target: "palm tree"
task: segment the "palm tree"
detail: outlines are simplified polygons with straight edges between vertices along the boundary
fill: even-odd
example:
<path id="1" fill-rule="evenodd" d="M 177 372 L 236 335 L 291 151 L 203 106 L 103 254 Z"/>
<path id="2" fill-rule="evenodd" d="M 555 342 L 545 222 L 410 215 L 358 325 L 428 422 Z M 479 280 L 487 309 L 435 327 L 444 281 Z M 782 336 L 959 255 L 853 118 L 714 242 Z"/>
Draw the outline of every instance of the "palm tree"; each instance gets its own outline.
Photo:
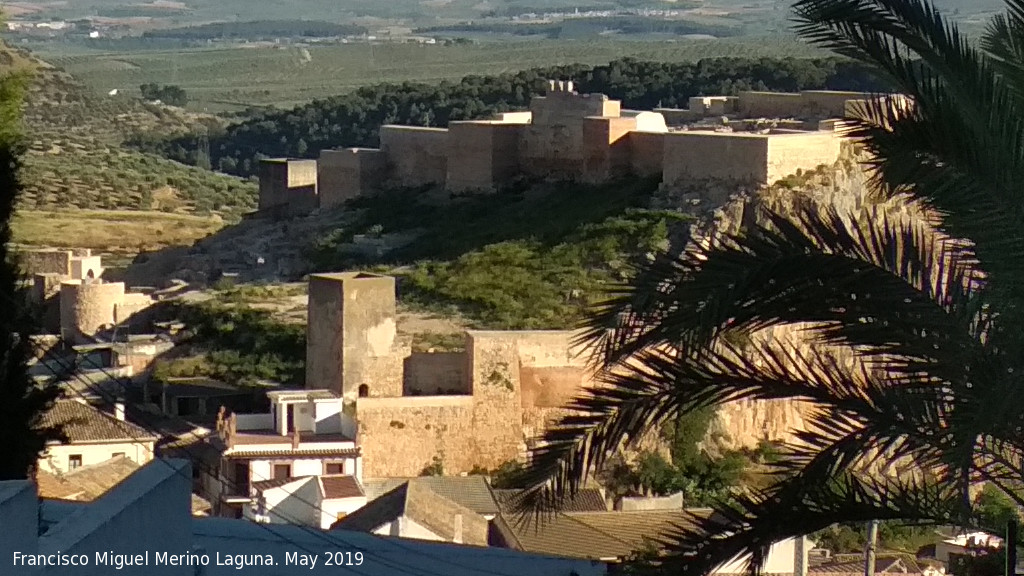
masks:
<path id="1" fill-rule="evenodd" d="M 878 98 L 849 123 L 850 134 L 870 152 L 873 183 L 884 199 L 923 209 L 935 219 L 893 218 L 877 207 L 858 214 L 827 207 L 783 212 L 764 210 L 762 221 L 744 234 L 727 235 L 640 266 L 631 284 L 623 287 L 592 317 L 586 339 L 598 352 L 601 385 L 574 402 L 576 412 L 544 434 L 524 478 L 533 488 L 522 506 L 544 512 L 570 493 L 621 444 L 670 419 L 738 399 L 799 399 L 813 405 L 807 427 L 779 458 L 776 480 L 768 489 L 738 493 L 710 518 L 697 518 L 669 543 L 661 563 L 684 575 L 705 574 L 738 555 L 749 554 L 756 572 L 773 542 L 818 531 L 835 523 L 893 520 L 926 524 L 973 523 L 969 488 L 981 480 L 993 484 L 1024 506 L 1016 486 L 1024 485 L 1024 381 L 1024 234 L 1019 232 L 1024 212 L 1024 0 L 1007 0 L 1008 11 L 991 22 L 978 49 L 924 0 L 796 0 L 797 31 L 808 40 L 874 66 L 914 103 L 909 108 L 890 98 Z M 728 336 L 796 326 L 815 346 L 796 348 L 757 338 L 741 349 Z M 863 473 L 910 459 L 924 472 L 910 475 Z M 853 369 L 839 363 L 827 350 L 839 345 L 858 359 Z"/>

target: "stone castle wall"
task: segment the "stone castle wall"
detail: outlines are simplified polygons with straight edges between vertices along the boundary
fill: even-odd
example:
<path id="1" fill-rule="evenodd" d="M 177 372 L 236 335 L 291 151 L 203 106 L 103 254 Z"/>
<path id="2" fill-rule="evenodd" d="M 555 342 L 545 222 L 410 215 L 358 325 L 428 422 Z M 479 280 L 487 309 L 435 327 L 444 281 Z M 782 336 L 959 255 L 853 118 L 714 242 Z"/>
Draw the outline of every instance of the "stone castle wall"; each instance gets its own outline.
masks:
<path id="1" fill-rule="evenodd" d="M 519 141 L 526 124 L 507 122 L 453 122 L 448 125 L 448 159 L 446 180 L 448 189 L 457 192 L 479 190 L 492 191 L 499 184 L 507 181 L 519 174 L 520 170 L 519 158 Z"/>
<path id="2" fill-rule="evenodd" d="M 97 333 L 105 326 L 116 324 L 115 307 L 124 301 L 125 293 L 125 284 L 120 282 L 104 283 L 85 283 L 75 280 L 62 283 L 60 294 L 60 323 L 62 331 L 66 337 L 78 342 L 86 341 L 88 337 Z"/>
<path id="3" fill-rule="evenodd" d="M 387 160 L 389 178 L 394 184 L 411 187 L 433 184 L 444 184 L 447 176 L 448 148 L 448 129 L 405 126 L 385 125 L 380 128 L 380 147 Z"/>
<path id="4" fill-rule="evenodd" d="M 320 201 L 320 207 L 327 209 L 339 206 L 348 200 L 372 191 L 386 175 L 386 162 L 383 152 L 377 149 L 361 148 L 348 148 L 341 150 L 322 150 L 317 165 L 317 173 Z"/>

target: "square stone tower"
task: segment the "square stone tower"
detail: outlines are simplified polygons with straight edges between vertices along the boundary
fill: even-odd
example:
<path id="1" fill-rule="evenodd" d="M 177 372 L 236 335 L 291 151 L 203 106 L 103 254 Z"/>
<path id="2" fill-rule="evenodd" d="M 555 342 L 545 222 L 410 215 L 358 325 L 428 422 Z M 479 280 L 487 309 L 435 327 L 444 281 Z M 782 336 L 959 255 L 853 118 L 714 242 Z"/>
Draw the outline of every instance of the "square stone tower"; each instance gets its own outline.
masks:
<path id="1" fill-rule="evenodd" d="M 306 369 L 306 389 L 324 389 L 333 391 L 351 402 L 362 396 L 401 396 L 403 356 L 397 343 L 395 281 L 394 277 L 355 272 L 310 275 L 309 282 Z"/>

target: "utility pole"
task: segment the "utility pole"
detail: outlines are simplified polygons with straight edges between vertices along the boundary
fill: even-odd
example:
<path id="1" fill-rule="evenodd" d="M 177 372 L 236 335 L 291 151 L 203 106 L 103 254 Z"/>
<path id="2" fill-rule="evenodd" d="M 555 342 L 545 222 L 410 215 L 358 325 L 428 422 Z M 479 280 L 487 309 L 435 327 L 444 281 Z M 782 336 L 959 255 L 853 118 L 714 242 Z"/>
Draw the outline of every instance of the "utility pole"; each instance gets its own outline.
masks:
<path id="1" fill-rule="evenodd" d="M 1015 576 L 1017 563 L 1017 544 L 1018 522 L 1014 519 L 1010 519 L 1007 524 L 1006 536 L 1004 544 L 1006 553 L 1005 556 L 1006 563 L 1005 568 L 1005 576 Z"/>
<path id="2" fill-rule="evenodd" d="M 875 570 L 876 551 L 878 530 L 878 520 L 873 520 L 869 522 L 868 529 L 867 541 L 865 549 L 865 555 L 864 576 L 875 576 Z"/>

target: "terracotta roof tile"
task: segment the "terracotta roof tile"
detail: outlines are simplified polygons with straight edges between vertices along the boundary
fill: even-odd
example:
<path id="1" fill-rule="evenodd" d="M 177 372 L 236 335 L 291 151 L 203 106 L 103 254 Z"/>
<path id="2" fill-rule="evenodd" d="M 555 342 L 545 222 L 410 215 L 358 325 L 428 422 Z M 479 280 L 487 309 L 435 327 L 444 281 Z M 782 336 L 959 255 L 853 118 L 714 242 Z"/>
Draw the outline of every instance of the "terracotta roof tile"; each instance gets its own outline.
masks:
<path id="1" fill-rule="evenodd" d="M 145 442 L 158 440 L 157 436 L 145 429 L 130 422 L 118 420 L 113 416 L 91 405 L 75 400 L 58 400 L 42 417 L 41 425 L 45 427 L 60 426 L 70 443 L 85 443 L 115 441 L 140 441 Z"/>
<path id="2" fill-rule="evenodd" d="M 320 480 L 323 490 L 323 494 L 325 499 L 340 498 L 349 498 L 363 496 L 364 492 L 362 487 L 354 476 L 346 475 L 321 475 Z"/>
<path id="3" fill-rule="evenodd" d="M 682 510 L 654 511 L 563 512 L 538 520 L 528 516 L 500 515 L 496 527 L 508 546 L 527 552 L 596 560 L 622 559 L 635 551 L 642 549 L 646 539 L 658 539 L 673 534 L 680 528 L 689 524 L 694 512 Z"/>
<path id="4" fill-rule="evenodd" d="M 359 448 L 304 449 L 292 450 L 289 445 L 289 448 L 273 449 L 261 449 L 251 450 L 237 447 L 224 456 L 234 459 L 256 459 L 270 457 L 281 456 L 285 457 L 328 456 L 357 457 L 360 453 Z"/>
<path id="5" fill-rule="evenodd" d="M 42 468 L 37 472 L 39 496 L 45 498 L 84 501 L 94 501 L 140 468 L 138 464 L 124 456 L 118 456 L 103 462 L 80 467 L 72 471 L 60 474 L 49 473 Z"/>
<path id="6" fill-rule="evenodd" d="M 559 510 L 563 512 L 608 512 L 608 507 L 599 489 L 580 489 L 576 495 L 563 501 Z M 503 513 L 514 513 L 517 497 L 525 492 L 521 490 L 509 489 L 493 489 L 494 497 Z"/>

